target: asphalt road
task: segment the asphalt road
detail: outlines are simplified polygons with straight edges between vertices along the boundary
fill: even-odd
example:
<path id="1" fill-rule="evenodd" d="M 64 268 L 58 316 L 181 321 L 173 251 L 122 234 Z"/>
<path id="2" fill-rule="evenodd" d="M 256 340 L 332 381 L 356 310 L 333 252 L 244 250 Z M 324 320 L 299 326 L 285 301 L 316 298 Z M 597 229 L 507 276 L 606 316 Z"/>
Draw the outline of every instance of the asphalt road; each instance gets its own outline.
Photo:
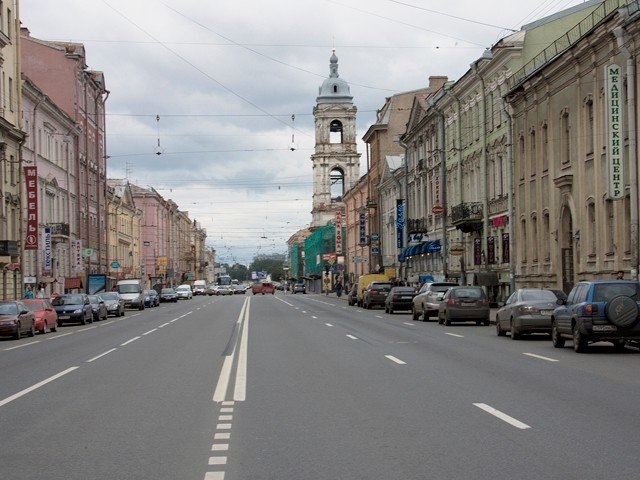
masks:
<path id="1" fill-rule="evenodd" d="M 548 337 L 538 336 L 519 341 L 496 337 L 494 327 L 413 322 L 409 313 L 393 315 L 346 306 L 346 300 L 318 295 L 278 295 L 201 297 L 87 325 L 64 326 L 54 333 L 19 340 L 0 339 L 0 479 L 164 479 L 171 480 L 326 479 L 626 479 L 638 477 L 640 458 L 637 451 L 640 416 L 638 408 L 640 353 L 634 348 L 618 354 L 607 344 L 592 346 L 588 355 L 575 354 L 570 346 L 554 350 Z"/>

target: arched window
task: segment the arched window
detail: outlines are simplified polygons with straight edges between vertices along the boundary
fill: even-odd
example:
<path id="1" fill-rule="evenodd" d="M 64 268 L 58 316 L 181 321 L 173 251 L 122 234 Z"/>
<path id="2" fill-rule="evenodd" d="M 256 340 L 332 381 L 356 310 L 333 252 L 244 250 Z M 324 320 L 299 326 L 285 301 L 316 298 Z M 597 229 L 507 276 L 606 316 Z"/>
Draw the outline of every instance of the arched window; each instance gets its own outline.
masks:
<path id="1" fill-rule="evenodd" d="M 331 144 L 339 144 L 343 143 L 343 127 L 342 123 L 338 120 L 333 120 L 330 124 L 329 134 L 329 139 Z"/>
<path id="2" fill-rule="evenodd" d="M 335 168 L 330 172 L 331 192 L 331 202 L 338 202 L 342 201 L 342 195 L 343 197 L 345 187 L 344 182 L 344 172 L 339 168 Z"/>

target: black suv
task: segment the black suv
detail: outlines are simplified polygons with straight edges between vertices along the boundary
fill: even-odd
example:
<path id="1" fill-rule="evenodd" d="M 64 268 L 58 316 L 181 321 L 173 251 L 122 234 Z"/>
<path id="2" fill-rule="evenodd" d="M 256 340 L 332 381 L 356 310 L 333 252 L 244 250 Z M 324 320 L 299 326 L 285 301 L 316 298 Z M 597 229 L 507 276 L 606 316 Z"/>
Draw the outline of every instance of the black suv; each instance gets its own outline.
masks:
<path id="1" fill-rule="evenodd" d="M 572 339 L 575 352 L 586 352 L 589 342 L 610 341 L 617 349 L 622 350 L 628 340 L 640 340 L 640 318 L 639 314 L 640 300 L 640 282 L 625 280 L 603 280 L 601 281 L 582 281 L 575 284 L 566 300 L 558 300 L 560 306 L 555 309 L 551 318 L 552 342 L 554 347 L 563 348 L 566 339 Z"/>

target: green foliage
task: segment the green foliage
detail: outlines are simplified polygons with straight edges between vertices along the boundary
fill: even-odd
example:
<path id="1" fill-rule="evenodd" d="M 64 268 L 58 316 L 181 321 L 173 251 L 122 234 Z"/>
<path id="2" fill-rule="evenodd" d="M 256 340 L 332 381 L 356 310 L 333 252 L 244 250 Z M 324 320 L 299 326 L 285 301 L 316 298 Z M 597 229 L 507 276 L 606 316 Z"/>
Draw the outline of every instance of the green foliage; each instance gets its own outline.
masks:
<path id="1" fill-rule="evenodd" d="M 271 275 L 271 279 L 274 281 L 279 281 L 284 279 L 284 272 L 283 268 L 284 262 L 283 260 L 279 260 L 264 258 L 259 258 L 254 260 L 251 264 L 249 268 L 250 272 L 266 271 L 267 273 Z"/>
<path id="2" fill-rule="evenodd" d="M 227 266 L 227 272 L 231 277 L 232 279 L 236 279 L 242 282 L 250 280 L 250 270 L 246 265 L 238 264 L 237 263 L 232 266 Z"/>

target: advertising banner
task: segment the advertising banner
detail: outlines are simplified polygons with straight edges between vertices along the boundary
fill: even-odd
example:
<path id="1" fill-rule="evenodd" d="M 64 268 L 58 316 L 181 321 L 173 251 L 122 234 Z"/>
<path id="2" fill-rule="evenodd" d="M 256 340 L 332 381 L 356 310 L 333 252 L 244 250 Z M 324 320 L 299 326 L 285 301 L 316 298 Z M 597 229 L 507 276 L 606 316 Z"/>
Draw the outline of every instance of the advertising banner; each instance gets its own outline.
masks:
<path id="1" fill-rule="evenodd" d="M 364 212 L 360 212 L 362 213 L 359 213 L 359 245 L 362 246 L 366 245 L 367 241 L 366 236 L 366 217 Z"/>
<path id="2" fill-rule="evenodd" d="M 51 275 L 52 269 L 52 252 L 51 231 L 51 227 L 45 227 L 43 233 L 43 246 L 44 244 L 43 256 L 42 273 L 45 277 Z"/>
<path id="3" fill-rule="evenodd" d="M 403 248 L 404 244 L 404 234 L 403 236 L 404 228 L 404 205 L 402 199 L 396 199 L 396 230 L 397 244 L 397 248 Z"/>
<path id="4" fill-rule="evenodd" d="M 606 87 L 605 91 L 606 103 L 606 127 L 608 132 L 607 141 L 607 160 L 609 167 L 609 198 L 614 199 L 624 199 L 623 160 L 623 155 L 624 143 L 622 122 L 623 116 L 623 105 L 621 97 L 622 85 L 622 75 L 621 66 L 612 64 L 605 67 L 605 77 Z"/>
<path id="5" fill-rule="evenodd" d="M 26 204 L 26 216 L 27 220 L 24 243 L 24 250 L 38 250 L 38 182 L 37 167 L 33 166 L 24 166 Z"/>
<path id="6" fill-rule="evenodd" d="M 342 229 L 342 211 L 336 211 L 335 216 L 335 253 L 339 255 L 343 254 Z"/>

